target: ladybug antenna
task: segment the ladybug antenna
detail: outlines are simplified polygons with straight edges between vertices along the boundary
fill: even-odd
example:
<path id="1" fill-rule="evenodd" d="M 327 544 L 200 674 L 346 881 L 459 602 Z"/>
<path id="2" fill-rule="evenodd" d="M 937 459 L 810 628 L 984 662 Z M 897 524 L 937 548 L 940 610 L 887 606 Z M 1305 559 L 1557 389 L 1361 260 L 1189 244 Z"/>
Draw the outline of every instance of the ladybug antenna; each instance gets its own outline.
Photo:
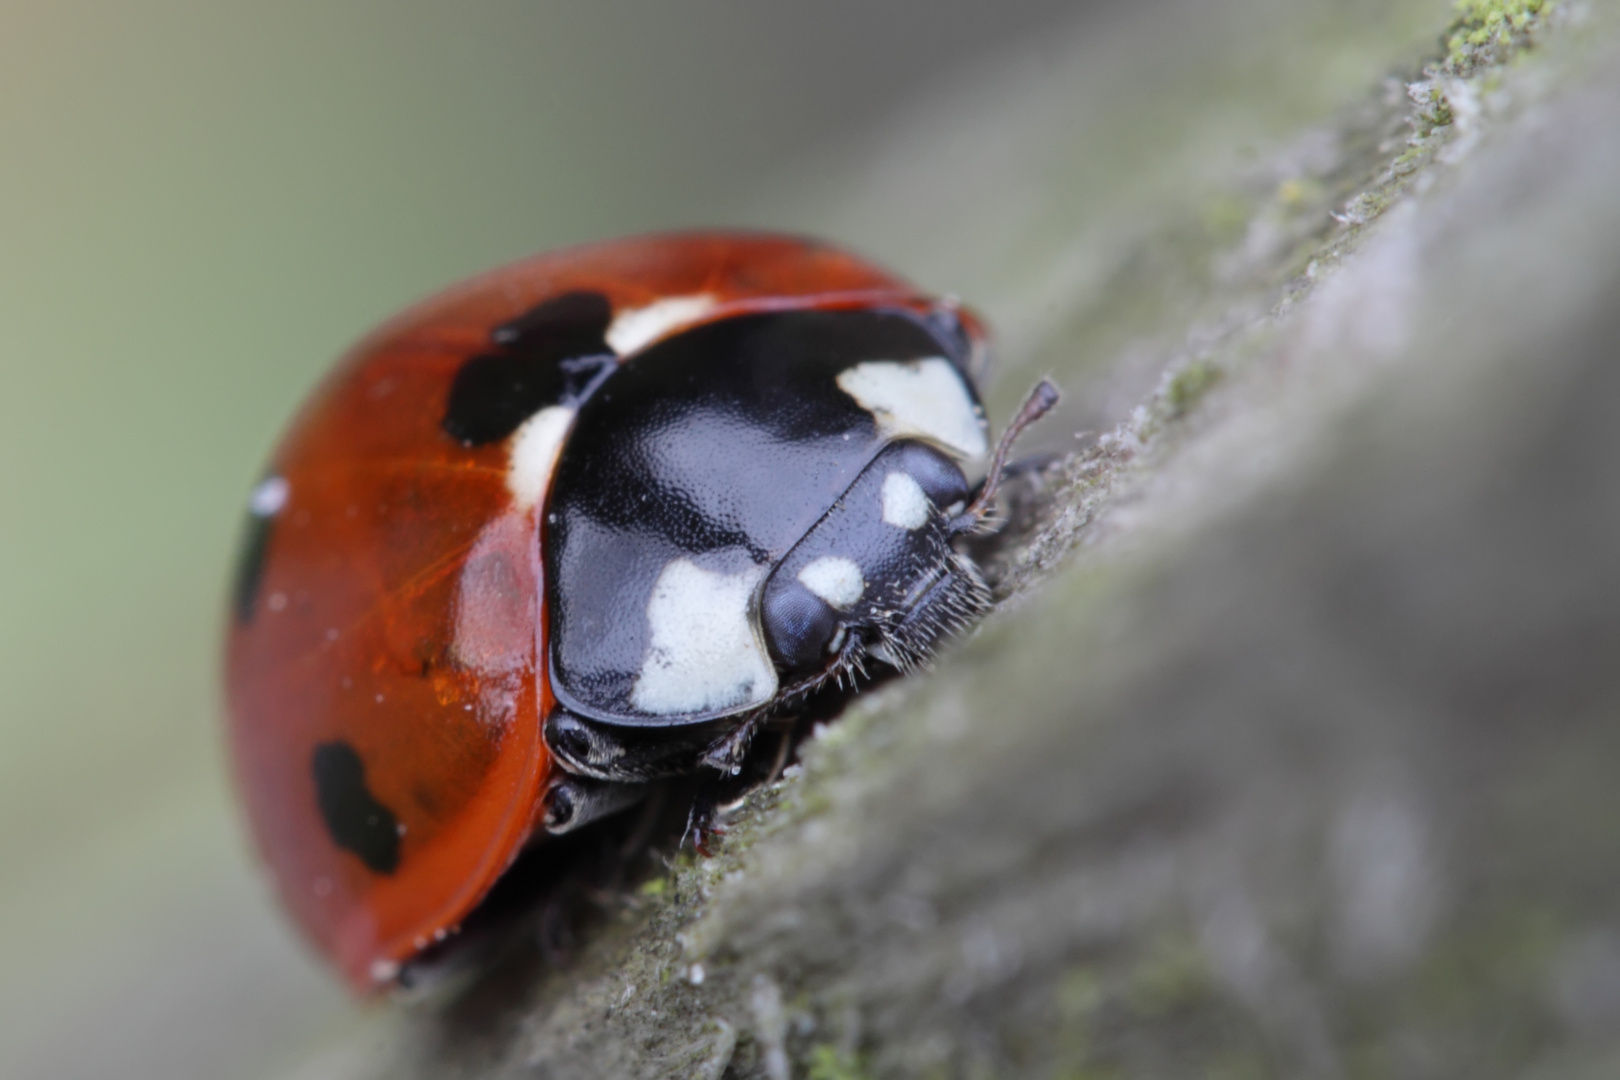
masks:
<path id="1" fill-rule="evenodd" d="M 998 443 L 989 469 L 977 495 L 961 514 L 951 522 L 950 529 L 952 533 L 968 531 L 983 520 L 1001 483 L 1007 458 L 1013 445 L 1025 429 L 1049 412 L 1059 401 L 1061 395 L 1056 385 L 1049 379 L 1043 378 L 1032 390 L 1008 425 Z"/>

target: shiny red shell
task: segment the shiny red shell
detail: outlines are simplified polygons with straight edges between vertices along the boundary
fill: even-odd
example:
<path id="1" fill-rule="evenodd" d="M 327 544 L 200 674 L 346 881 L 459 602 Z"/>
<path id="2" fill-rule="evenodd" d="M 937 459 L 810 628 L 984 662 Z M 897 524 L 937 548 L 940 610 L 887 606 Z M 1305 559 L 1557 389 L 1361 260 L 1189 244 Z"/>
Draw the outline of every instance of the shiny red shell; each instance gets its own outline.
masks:
<path id="1" fill-rule="evenodd" d="M 552 701 L 545 672 L 546 599 L 541 577 L 542 507 L 518 508 L 507 489 L 508 440 L 468 448 L 442 429 L 448 391 L 462 363 L 490 347 L 492 329 L 555 297 L 578 290 L 601 293 L 617 318 L 674 297 L 707 297 L 684 322 L 660 326 L 659 336 L 743 312 L 811 307 L 930 306 L 912 287 L 846 253 L 806 241 L 766 235 L 694 233 L 630 239 L 546 254 L 485 274 L 417 305 L 370 335 L 343 359 L 306 405 L 273 457 L 267 474 L 286 481 L 272 522 L 246 554 L 245 605 L 230 621 L 226 667 L 229 748 L 251 830 L 285 906 L 309 940 L 364 994 L 392 981 L 404 962 L 457 927 L 536 833 L 553 764 L 540 733 Z M 363 771 L 363 789 L 386 813 L 380 824 L 396 836 L 373 865 L 335 842 L 319 803 L 311 760 L 332 745 L 348 747 L 339 766 Z"/>

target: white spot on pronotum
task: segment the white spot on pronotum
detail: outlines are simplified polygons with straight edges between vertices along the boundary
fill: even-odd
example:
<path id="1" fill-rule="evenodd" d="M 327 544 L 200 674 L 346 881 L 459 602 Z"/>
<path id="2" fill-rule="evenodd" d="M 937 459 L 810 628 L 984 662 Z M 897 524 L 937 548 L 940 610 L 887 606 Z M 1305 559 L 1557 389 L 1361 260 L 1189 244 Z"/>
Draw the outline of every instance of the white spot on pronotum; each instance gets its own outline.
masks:
<path id="1" fill-rule="evenodd" d="M 288 606 L 288 598 L 284 592 L 275 592 L 268 597 L 266 603 L 268 608 L 273 612 L 281 612 Z"/>
<path id="2" fill-rule="evenodd" d="M 682 557 L 667 564 L 656 581 L 647 609 L 650 642 L 630 698 L 635 708 L 652 715 L 682 715 L 746 707 L 766 703 L 777 690 L 777 676 L 750 616 L 753 595 L 767 568 L 753 566 L 735 575 L 709 571 Z"/>
<path id="3" fill-rule="evenodd" d="M 688 975 L 689 981 L 693 986 L 701 986 L 705 980 L 705 970 L 702 964 L 696 963 L 690 966 Z"/>
<path id="4" fill-rule="evenodd" d="M 838 386 L 874 415 L 881 429 L 890 437 L 921 436 L 967 458 L 983 457 L 987 449 L 985 422 L 979 408 L 975 405 L 961 374 L 946 359 L 934 357 L 910 361 L 868 361 L 851 366 L 836 377 Z"/>
<path id="5" fill-rule="evenodd" d="M 824 556 L 814 560 L 802 568 L 797 579 L 811 592 L 836 609 L 848 609 L 860 599 L 865 590 L 865 582 L 859 565 L 852 560 L 841 556 Z"/>
<path id="6" fill-rule="evenodd" d="M 563 406 L 551 406 L 540 410 L 523 423 L 512 436 L 506 483 L 517 507 L 524 510 L 537 505 L 544 499 L 554 466 L 575 414 L 573 409 Z"/>
<path id="7" fill-rule="evenodd" d="M 930 501 L 918 482 L 909 474 L 902 472 L 889 472 L 885 477 L 882 489 L 882 519 L 887 523 L 912 532 L 928 523 L 931 509 Z"/>
<path id="8" fill-rule="evenodd" d="M 249 498 L 249 508 L 251 513 L 259 517 L 269 517 L 279 513 L 286 503 L 290 490 L 288 482 L 284 477 L 274 476 L 266 479 L 254 488 Z"/>
<path id="9" fill-rule="evenodd" d="M 672 332 L 700 319 L 716 305 L 716 298 L 710 293 L 664 298 L 642 307 L 624 310 L 614 318 L 605 335 L 607 342 L 620 357 L 627 356 L 667 336 Z"/>

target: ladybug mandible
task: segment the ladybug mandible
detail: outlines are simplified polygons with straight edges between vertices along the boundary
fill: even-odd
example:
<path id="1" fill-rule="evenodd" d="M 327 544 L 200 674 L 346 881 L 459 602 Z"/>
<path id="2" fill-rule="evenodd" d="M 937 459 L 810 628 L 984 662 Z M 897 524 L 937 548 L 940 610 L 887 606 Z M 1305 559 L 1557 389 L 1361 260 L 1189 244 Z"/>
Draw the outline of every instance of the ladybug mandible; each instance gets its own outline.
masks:
<path id="1" fill-rule="evenodd" d="M 1006 433 L 976 494 L 962 469 L 987 458 L 986 425 L 971 377 L 983 360 L 983 331 L 972 316 L 834 248 L 778 236 L 698 233 L 630 239 L 540 256 L 473 279 L 411 309 L 358 344 L 306 404 L 255 490 L 233 598 L 226 663 L 230 750 L 250 825 L 287 910 L 361 993 L 392 982 L 411 958 L 456 929 L 525 846 L 630 805 L 653 778 L 702 770 L 736 772 L 759 720 L 869 658 L 905 670 L 988 604 L 981 573 L 952 543 L 982 520 L 1012 436 L 1057 399 L 1044 382 Z"/>

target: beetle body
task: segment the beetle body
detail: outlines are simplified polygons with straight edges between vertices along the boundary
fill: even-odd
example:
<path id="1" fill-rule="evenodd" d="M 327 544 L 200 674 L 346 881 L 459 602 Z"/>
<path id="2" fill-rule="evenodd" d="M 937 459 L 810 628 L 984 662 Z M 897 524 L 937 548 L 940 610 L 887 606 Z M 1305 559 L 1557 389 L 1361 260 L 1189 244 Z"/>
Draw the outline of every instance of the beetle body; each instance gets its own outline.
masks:
<path id="1" fill-rule="evenodd" d="M 421 304 L 362 341 L 318 389 L 282 442 L 252 498 L 226 648 L 229 742 L 250 825 L 286 906 L 305 933 L 361 992 L 389 983 L 407 961 L 457 928 L 526 845 L 632 802 L 649 778 L 701 769 L 734 771 L 755 721 L 871 657 L 903 669 L 986 603 L 977 569 L 951 545 L 973 518 L 965 471 L 986 455 L 986 428 L 972 380 L 984 340 L 973 318 L 842 252 L 795 239 L 744 234 L 679 234 L 607 243 L 534 258 L 480 277 Z"/>

